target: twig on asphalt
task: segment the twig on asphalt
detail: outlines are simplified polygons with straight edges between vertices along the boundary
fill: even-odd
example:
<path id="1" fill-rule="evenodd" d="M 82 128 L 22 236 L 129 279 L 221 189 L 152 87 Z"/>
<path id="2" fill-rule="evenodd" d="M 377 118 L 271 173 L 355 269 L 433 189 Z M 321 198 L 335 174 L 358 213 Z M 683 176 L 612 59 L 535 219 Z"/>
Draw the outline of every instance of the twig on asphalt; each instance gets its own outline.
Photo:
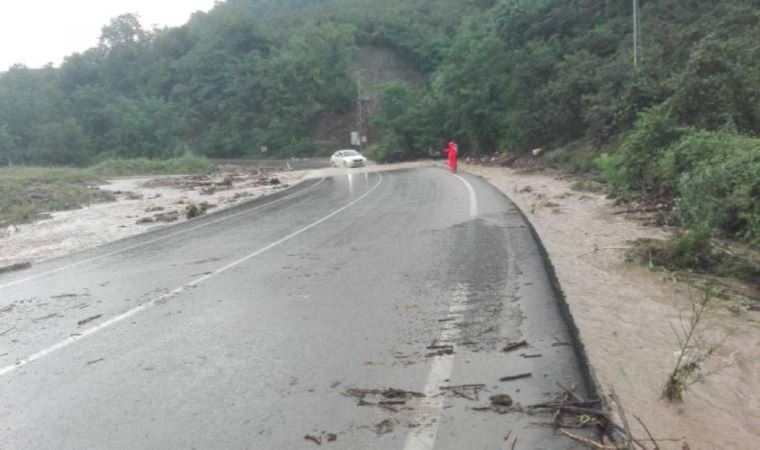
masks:
<path id="1" fill-rule="evenodd" d="M 530 378 L 532 377 L 532 373 L 524 373 L 520 374 L 511 376 L 507 376 L 500 378 L 501 383 L 502 382 L 506 382 L 513 381 L 526 378 Z"/>
<path id="2" fill-rule="evenodd" d="M 562 384 L 558 382 L 554 383 L 559 387 L 571 398 L 577 402 L 578 402 L 582 403 L 587 401 L 586 400 L 578 395 L 574 392 L 574 389 L 570 389 L 566 387 Z"/>
<path id="3" fill-rule="evenodd" d="M 528 346 L 528 342 L 524 340 L 519 342 L 507 344 L 502 350 L 504 352 L 509 352 L 517 349 L 523 347 Z"/>

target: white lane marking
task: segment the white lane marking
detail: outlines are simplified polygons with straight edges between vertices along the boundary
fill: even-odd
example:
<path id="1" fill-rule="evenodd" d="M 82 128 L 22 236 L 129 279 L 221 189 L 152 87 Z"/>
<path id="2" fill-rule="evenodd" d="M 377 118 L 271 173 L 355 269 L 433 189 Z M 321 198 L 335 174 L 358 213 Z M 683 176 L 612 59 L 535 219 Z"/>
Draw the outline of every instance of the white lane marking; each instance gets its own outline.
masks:
<path id="1" fill-rule="evenodd" d="M 415 416 L 415 421 L 421 425 L 408 434 L 403 450 L 430 450 L 434 448 L 438 432 L 440 419 L 445 400 L 442 394 L 441 389 L 451 377 L 454 363 L 454 355 L 440 355 L 433 358 L 427 381 L 423 392 L 425 396 Z M 453 293 L 449 308 L 449 321 L 445 321 L 436 345 L 450 345 L 455 349 L 461 335 L 461 330 L 460 326 L 466 309 L 467 293 L 467 285 L 459 284 Z"/>
<path id="2" fill-rule="evenodd" d="M 218 223 L 251 213 L 303 194 L 313 190 L 323 182 L 326 178 L 322 178 L 315 184 L 303 190 L 251 209 L 250 209 L 208 222 L 180 231 L 166 235 L 131 246 L 80 261 L 41 273 L 0 285 L 0 289 L 2 289 L 37 279 L 76 267 L 111 256 L 126 252 L 144 246 L 148 245 Z"/>
<path id="3" fill-rule="evenodd" d="M 165 301 L 189 288 L 194 287 L 217 275 L 227 271 L 312 229 L 341 213 L 373 193 L 383 182 L 383 177 L 378 172 L 379 182 L 367 192 L 349 203 L 316 221 L 248 255 L 218 269 L 210 274 L 202 276 L 169 292 L 129 310 L 102 323 L 64 340 L 0 370 L 0 377 L 31 363 L 97 332 L 120 322 L 160 302 Z"/>
<path id="4" fill-rule="evenodd" d="M 443 170 L 448 174 L 460 180 L 464 184 L 467 189 L 469 193 L 470 210 L 470 214 L 471 218 L 476 218 L 478 214 L 478 208 L 477 197 L 473 186 L 464 178 L 459 175 Z"/>

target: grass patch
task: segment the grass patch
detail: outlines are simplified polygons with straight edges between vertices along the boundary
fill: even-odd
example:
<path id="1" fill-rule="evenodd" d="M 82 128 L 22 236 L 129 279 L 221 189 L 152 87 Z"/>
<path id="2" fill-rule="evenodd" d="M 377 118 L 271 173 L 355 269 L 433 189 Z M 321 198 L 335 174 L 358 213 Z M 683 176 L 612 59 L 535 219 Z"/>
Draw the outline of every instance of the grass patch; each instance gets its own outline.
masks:
<path id="1" fill-rule="evenodd" d="M 627 261 L 647 265 L 652 268 L 661 268 L 672 271 L 680 271 L 684 270 L 697 273 L 712 274 L 722 277 L 727 277 L 747 281 L 757 280 L 760 276 L 760 256 L 752 249 L 743 245 L 727 243 L 713 238 L 710 228 L 705 225 L 695 227 L 684 235 L 668 240 L 660 240 L 648 239 L 638 241 L 626 254 Z"/>
<path id="2" fill-rule="evenodd" d="M 141 159 L 115 160 L 109 160 L 103 161 L 87 169 L 93 174 L 103 177 L 112 177 L 150 175 L 170 175 L 208 173 L 213 173 L 217 168 L 205 158 L 195 157 L 183 157 L 181 158 L 162 160 Z"/>
<path id="3" fill-rule="evenodd" d="M 23 223 L 32 221 L 37 214 L 74 209 L 93 203 L 113 200 L 113 195 L 96 187 L 107 177 L 126 176 L 212 173 L 217 168 L 205 158 L 185 157 L 175 159 L 163 160 L 136 159 L 132 160 L 107 160 L 88 168 L 50 167 L 25 167 L 19 166 L 0 168 L 0 226 L 4 223 Z"/>

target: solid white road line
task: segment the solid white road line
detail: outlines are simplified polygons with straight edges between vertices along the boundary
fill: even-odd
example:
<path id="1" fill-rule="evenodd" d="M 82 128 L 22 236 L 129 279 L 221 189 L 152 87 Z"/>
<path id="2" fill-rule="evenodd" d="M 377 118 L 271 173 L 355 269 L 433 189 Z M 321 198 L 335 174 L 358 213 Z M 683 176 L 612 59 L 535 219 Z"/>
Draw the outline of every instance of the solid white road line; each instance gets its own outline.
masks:
<path id="1" fill-rule="evenodd" d="M 188 288 L 196 286 L 243 263 L 312 229 L 348 209 L 374 192 L 383 182 L 382 174 L 378 173 L 379 179 L 378 183 L 367 192 L 349 203 L 316 221 L 248 255 L 218 269 L 210 274 L 198 278 L 169 292 L 129 310 L 102 323 L 86 330 L 77 335 L 68 338 L 11 365 L 0 369 L 0 377 L 51 354 L 99 331 L 123 321 L 148 308 L 177 295 Z"/>
<path id="2" fill-rule="evenodd" d="M 440 419 L 445 399 L 440 388 L 446 385 L 452 374 L 454 362 L 454 355 L 442 355 L 433 357 L 427 381 L 423 391 L 425 395 L 415 416 L 415 421 L 421 425 L 409 433 L 405 443 L 404 450 L 430 450 L 434 448 L 438 432 Z M 453 293 L 450 304 L 448 318 L 453 320 L 445 321 L 436 345 L 450 345 L 455 349 L 461 335 L 460 325 L 463 319 L 466 308 L 467 294 L 467 286 L 459 284 Z"/>
<path id="3" fill-rule="evenodd" d="M 476 218 L 478 214 L 478 206 L 477 197 L 474 188 L 465 178 L 441 168 L 438 169 L 442 171 L 451 176 L 456 178 L 462 182 L 465 186 L 468 191 L 469 195 L 470 215 L 471 218 Z"/>
<path id="4" fill-rule="evenodd" d="M 464 178 L 457 174 L 449 173 L 454 177 L 460 180 L 464 184 L 467 189 L 469 193 L 470 213 L 471 218 L 476 218 L 478 214 L 478 206 L 476 194 L 474 189 L 472 185 Z"/>
<path id="5" fill-rule="evenodd" d="M 315 184 L 303 190 L 248 210 L 233 214 L 189 228 L 154 239 L 148 240 L 141 243 L 103 254 L 63 266 L 58 268 L 43 272 L 0 285 L 0 289 L 2 289 L 34 280 L 108 257 L 123 253 L 141 247 L 148 245 L 202 228 L 206 227 L 266 208 L 284 201 L 298 196 L 313 190 L 323 182 L 326 178 L 322 178 Z"/>

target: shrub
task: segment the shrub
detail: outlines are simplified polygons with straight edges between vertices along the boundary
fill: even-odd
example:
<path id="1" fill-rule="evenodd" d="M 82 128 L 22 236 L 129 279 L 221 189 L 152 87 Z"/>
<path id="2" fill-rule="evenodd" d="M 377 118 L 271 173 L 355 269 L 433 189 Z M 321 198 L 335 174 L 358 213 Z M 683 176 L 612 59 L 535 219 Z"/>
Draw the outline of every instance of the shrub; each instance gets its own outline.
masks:
<path id="1" fill-rule="evenodd" d="M 682 175 L 678 184 L 679 204 L 684 221 L 691 224 L 704 221 L 727 237 L 742 239 L 756 246 L 760 241 L 760 140 L 740 137 L 732 137 L 728 139 L 718 139 L 714 143 L 724 145 L 723 149 L 715 147 L 712 157 L 703 160 Z"/>
<path id="2" fill-rule="evenodd" d="M 617 188 L 624 190 L 650 190 L 663 187 L 657 168 L 659 162 L 666 150 L 681 139 L 686 130 L 677 126 L 676 122 L 661 108 L 653 108 L 640 115 L 633 131 L 628 134 L 617 152 L 618 161 L 607 161 L 616 163 L 605 172 L 612 176 L 610 181 L 617 184 Z"/>

